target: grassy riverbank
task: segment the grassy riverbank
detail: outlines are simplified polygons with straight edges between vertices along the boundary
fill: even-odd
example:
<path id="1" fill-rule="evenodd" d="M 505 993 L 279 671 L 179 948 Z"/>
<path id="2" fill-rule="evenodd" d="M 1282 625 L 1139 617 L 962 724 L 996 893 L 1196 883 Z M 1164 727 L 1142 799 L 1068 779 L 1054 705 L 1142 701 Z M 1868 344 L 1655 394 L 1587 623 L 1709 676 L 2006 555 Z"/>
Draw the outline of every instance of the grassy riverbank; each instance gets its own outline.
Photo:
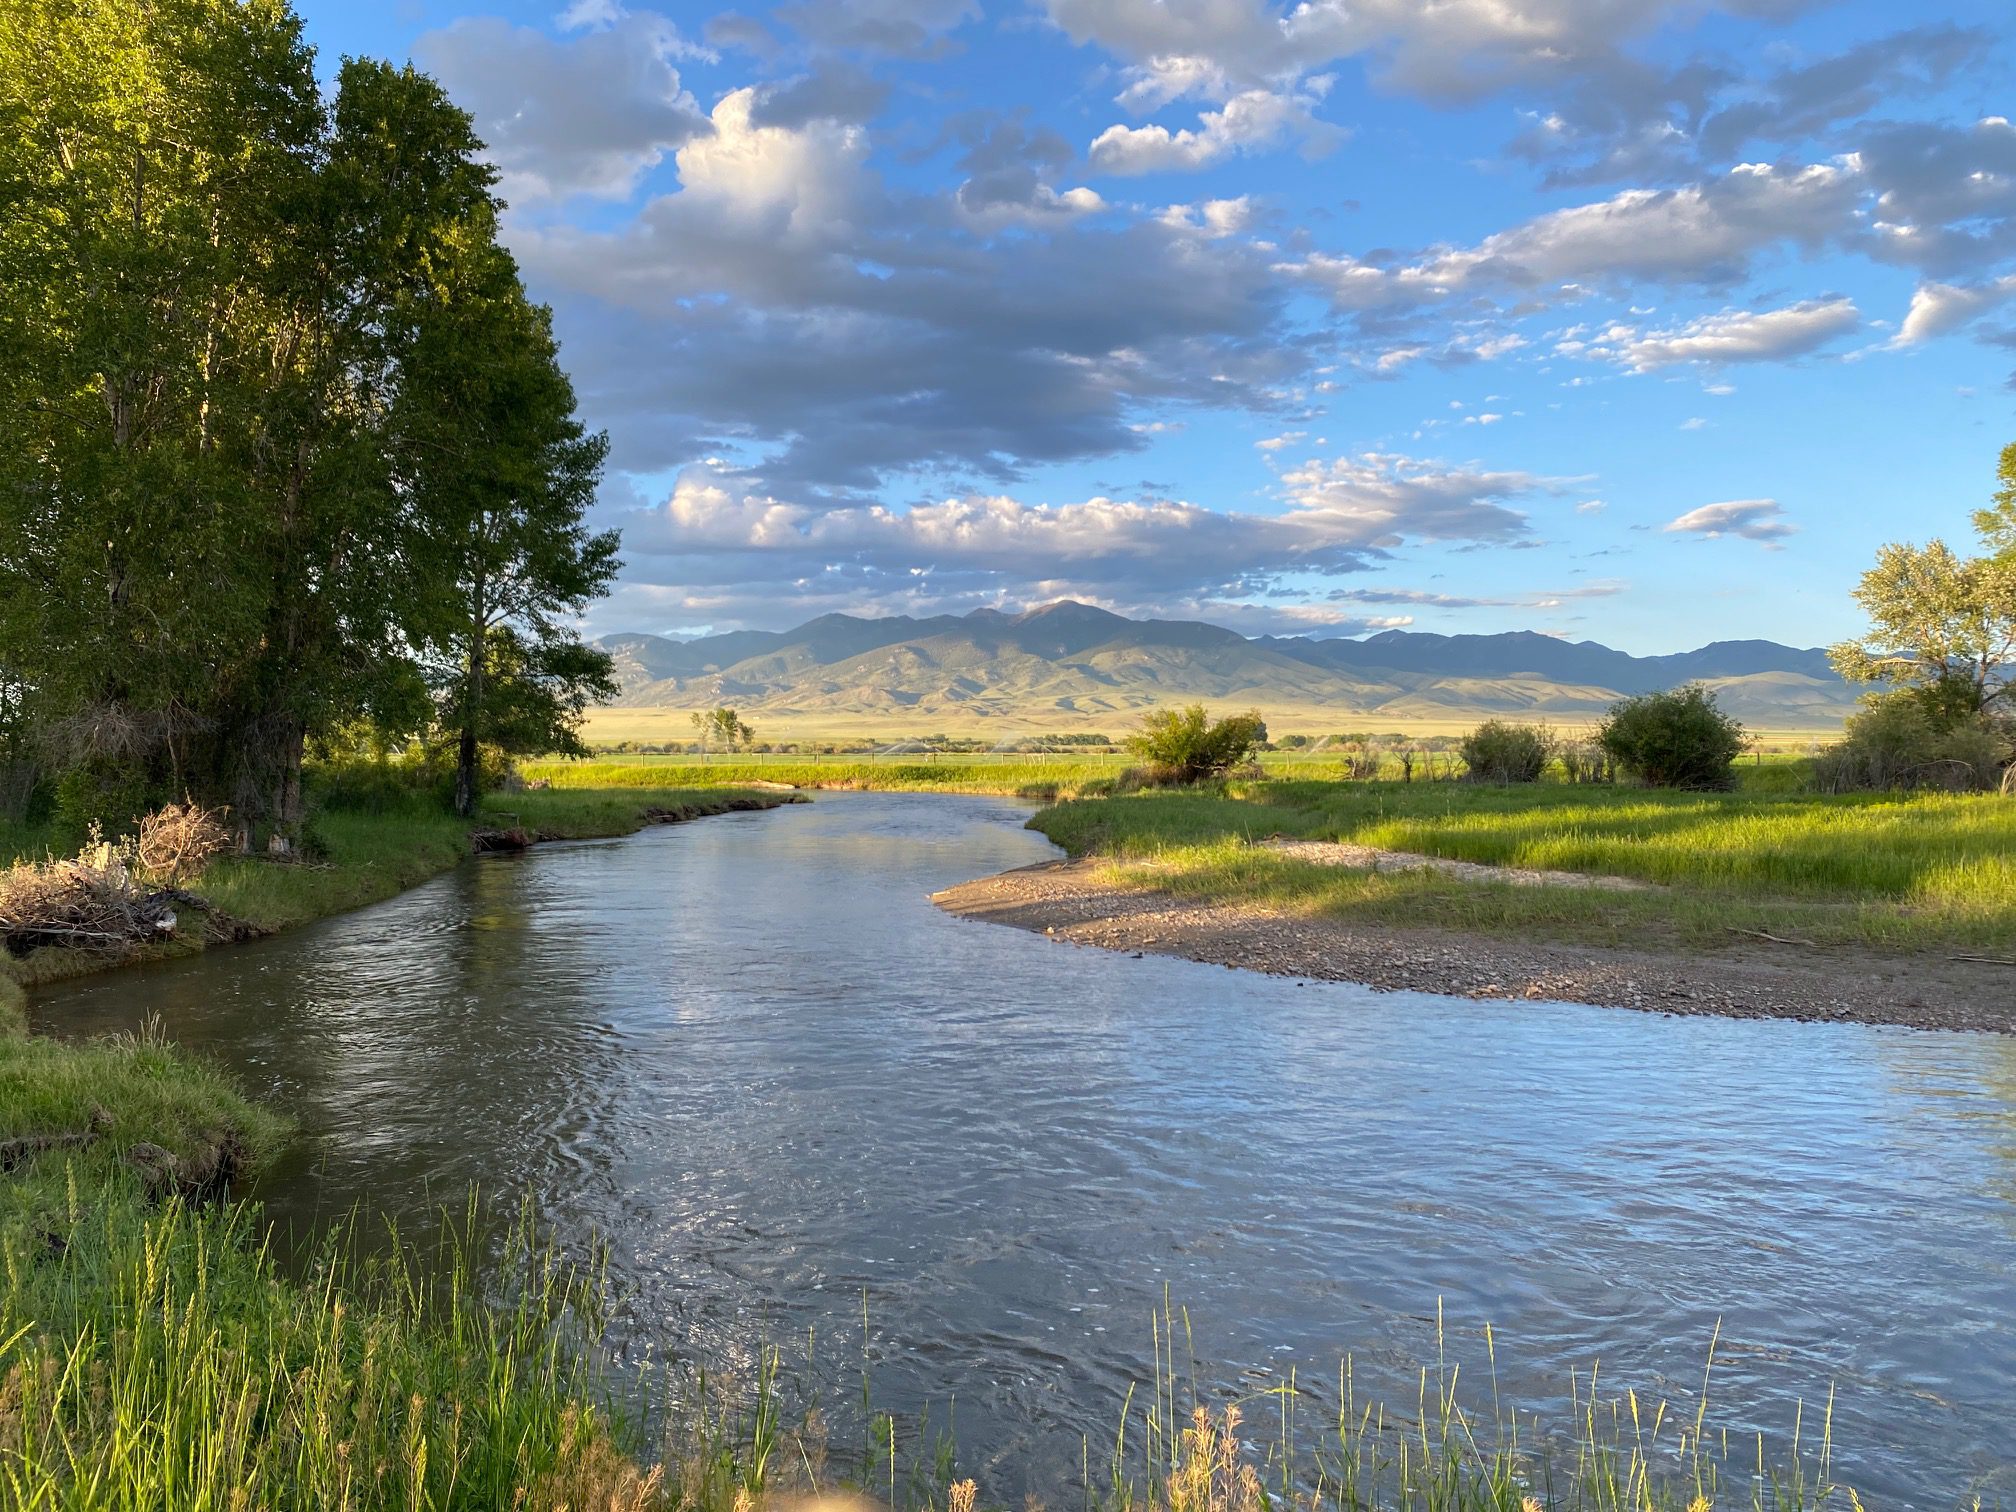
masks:
<path id="1" fill-rule="evenodd" d="M 593 1285 L 531 1245 L 502 1296 L 494 1284 L 479 1297 L 466 1253 L 349 1263 L 332 1242 L 329 1261 L 303 1283 L 283 1278 L 251 1208 L 212 1200 L 226 1181 L 256 1168 L 286 1135 L 285 1121 L 248 1103 L 216 1072 L 160 1042 L 128 1040 L 81 1046 L 18 1037 L 0 1040 L 0 1488 L 0 1506 L 59 1509 L 395 1508 L 644 1507 L 643 1478 L 592 1366 Z"/>
<path id="2" fill-rule="evenodd" d="M 311 820 L 315 854 L 306 864 L 229 856 L 215 861 L 185 885 L 228 914 L 263 931 L 280 930 L 389 898 L 445 870 L 469 854 L 471 831 L 519 826 L 544 841 L 626 835 L 651 822 L 650 810 L 699 819 L 753 803 L 764 805 L 791 802 L 790 795 L 749 791 L 726 784 L 703 788 L 662 782 L 602 789 L 536 790 L 493 794 L 473 821 L 461 819 L 421 794 L 398 795 L 373 808 L 324 808 Z M 19 1009 L 18 987 L 99 970 L 135 957 L 45 948 L 17 961 L 0 957 L 0 1022 Z M 0 836 L 0 866 L 49 853 L 60 841 L 51 828 L 18 826 Z M 193 937 L 135 953 L 147 957 L 203 948 Z"/>
<path id="3" fill-rule="evenodd" d="M 504 1288 L 490 1265 L 479 1287 L 473 1252 L 453 1240 L 445 1251 L 354 1259 L 338 1232 L 307 1281 L 283 1276 L 253 1208 L 219 1198 L 266 1162 L 289 1134 L 285 1118 L 248 1102 L 214 1069 L 152 1037 L 74 1045 L 25 1035 L 21 983 L 118 962 L 102 955 L 45 950 L 0 970 L 0 1506 L 120 1512 L 251 1508 L 590 1508 L 627 1512 L 673 1505 L 664 1482 L 641 1468 L 643 1444 L 595 1365 L 599 1299 L 595 1276 L 571 1268 L 521 1228 Z M 546 839 L 624 834 L 642 825 L 649 807 L 695 818 L 772 796 L 665 789 L 499 795 L 471 825 L 414 796 L 371 811 L 318 814 L 314 865 L 221 859 L 190 884 L 222 909 L 272 929 L 388 897 L 467 856 L 471 829 L 516 823 Z M 742 1465 L 731 1452 L 705 1507 L 728 1512 Z M 47 846 L 46 834 L 18 830 L 7 838 L 16 855 Z"/>
<path id="4" fill-rule="evenodd" d="M 1071 853 L 1105 862 L 1116 876 L 1191 897 L 1379 923 L 1509 932 L 1613 944 L 1682 943 L 1697 949 L 1757 934 L 1886 948 L 1979 950 L 2005 954 L 2016 935 L 2016 802 L 1997 796 L 1818 795 L 1776 791 L 1772 783 L 1716 795 L 1555 784 L 1499 788 L 1474 785 L 1269 781 L 1204 791 L 1153 792 L 1062 802 L 1039 813 L 1031 823 Z M 1328 840 L 1498 865 L 1621 876 L 1658 885 L 1636 892 L 1480 884 L 1425 872 L 1376 872 L 1313 864 L 1254 843 L 1271 837 Z"/>

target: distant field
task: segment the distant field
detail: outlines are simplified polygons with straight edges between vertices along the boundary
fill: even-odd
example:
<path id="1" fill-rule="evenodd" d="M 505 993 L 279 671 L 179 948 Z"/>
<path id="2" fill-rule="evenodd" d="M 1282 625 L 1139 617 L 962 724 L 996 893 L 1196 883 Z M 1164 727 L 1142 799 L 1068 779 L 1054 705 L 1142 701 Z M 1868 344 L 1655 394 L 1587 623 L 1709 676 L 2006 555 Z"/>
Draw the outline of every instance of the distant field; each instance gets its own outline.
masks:
<path id="1" fill-rule="evenodd" d="M 1043 753 L 933 753 L 910 751 L 809 756 L 792 753 L 749 753 L 700 756 L 679 754 L 605 753 L 586 759 L 548 759 L 520 764 L 521 774 L 529 780 L 545 780 L 560 788 L 711 787 L 766 780 L 810 787 L 987 792 L 1041 797 L 1072 794 L 1138 765 L 1140 759 L 1124 751 L 1074 750 Z M 1343 782 L 1355 776 L 1336 751 L 1278 751 L 1263 753 L 1259 763 L 1270 776 L 1318 782 Z M 1757 752 L 1743 758 L 1744 770 L 1765 774 L 1761 780 L 1784 782 L 1798 751 Z M 1426 780 L 1452 770 L 1453 757 L 1443 754 L 1416 766 L 1417 786 L 1448 786 Z M 1389 751 L 1381 762 L 1379 777 L 1397 783 L 1404 772 L 1399 758 Z"/>
<path id="2" fill-rule="evenodd" d="M 1139 727 L 1140 713 L 1071 715 L 1035 707 L 1027 716 L 928 716 L 914 720 L 900 715 L 803 715 L 755 713 L 749 716 L 760 741 L 788 744 L 870 742 L 885 747 L 939 735 L 957 739 L 985 739 L 1004 746 L 1042 735 L 1096 732 L 1119 741 Z M 1592 734 L 1596 722 L 1584 717 L 1513 716 L 1475 712 L 1440 718 L 1400 718 L 1301 706 L 1275 706 L 1262 702 L 1259 707 L 1274 738 L 1300 733 L 1313 739 L 1350 732 L 1419 737 L 1463 735 L 1487 717 L 1514 717 L 1549 725 L 1566 739 Z M 602 707 L 588 712 L 583 735 L 591 746 L 685 743 L 694 739 L 689 709 Z M 1838 735 L 1838 725 L 1756 729 L 1752 732 L 1766 748 L 1800 752 Z M 1245 705 L 1222 700 L 1222 713 Z"/>

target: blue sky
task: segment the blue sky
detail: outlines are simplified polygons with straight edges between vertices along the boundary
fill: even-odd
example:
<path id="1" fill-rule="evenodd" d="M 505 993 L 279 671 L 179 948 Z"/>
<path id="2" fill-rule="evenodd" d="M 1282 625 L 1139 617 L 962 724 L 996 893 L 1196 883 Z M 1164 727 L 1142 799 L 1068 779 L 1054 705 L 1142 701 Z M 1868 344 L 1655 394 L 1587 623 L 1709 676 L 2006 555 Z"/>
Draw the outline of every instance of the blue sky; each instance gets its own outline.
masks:
<path id="1" fill-rule="evenodd" d="M 1818 644 L 1854 631 L 1853 582 L 1884 540 L 1965 537 L 2016 415 L 2016 16 L 2007 4 L 1669 0 L 811 0 L 736 8 L 299 0 L 326 66 L 346 52 L 415 59 L 472 112 L 500 170 L 507 234 L 535 296 L 550 303 L 587 418 L 613 440 L 600 516 L 625 530 L 627 568 L 593 629 L 780 628 L 819 613 L 959 612 L 1079 597 L 1129 613 L 1206 618 L 1254 633 L 1537 630 L 1654 653 L 1747 635 Z"/>

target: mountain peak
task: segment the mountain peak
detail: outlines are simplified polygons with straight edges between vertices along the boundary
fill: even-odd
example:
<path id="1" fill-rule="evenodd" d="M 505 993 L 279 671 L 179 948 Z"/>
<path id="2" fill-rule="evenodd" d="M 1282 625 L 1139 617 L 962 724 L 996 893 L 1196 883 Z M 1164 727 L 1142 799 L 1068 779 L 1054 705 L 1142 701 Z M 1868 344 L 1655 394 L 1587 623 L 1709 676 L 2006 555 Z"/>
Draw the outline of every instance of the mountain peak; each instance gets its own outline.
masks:
<path id="1" fill-rule="evenodd" d="M 1055 623 L 1090 624 L 1120 624 L 1137 623 L 1117 614 L 1076 600 L 1062 599 L 1029 609 L 1014 619 L 1016 624 L 1030 624 L 1043 621 Z"/>
<path id="2" fill-rule="evenodd" d="M 1263 707 L 1284 730 L 1440 726 L 1499 715 L 1570 722 L 1593 722 L 1620 697 L 1702 679 L 1714 685 L 1730 713 L 1752 725 L 1779 728 L 1837 726 L 1854 701 L 1821 652 L 1754 640 L 1725 642 L 1671 655 L 1638 657 L 1589 641 L 1570 641 L 1530 631 L 1444 634 L 1393 629 L 1361 640 L 1249 636 L 1198 621 L 1135 619 L 1064 598 L 1011 615 L 990 608 L 924 618 L 827 614 L 787 632 L 742 631 L 685 642 L 614 634 L 601 642 L 616 655 L 623 705 L 680 710 L 727 700 L 754 716 L 967 722 L 1001 715 L 1054 728 L 1127 728 L 1145 709 L 1174 702 Z"/>

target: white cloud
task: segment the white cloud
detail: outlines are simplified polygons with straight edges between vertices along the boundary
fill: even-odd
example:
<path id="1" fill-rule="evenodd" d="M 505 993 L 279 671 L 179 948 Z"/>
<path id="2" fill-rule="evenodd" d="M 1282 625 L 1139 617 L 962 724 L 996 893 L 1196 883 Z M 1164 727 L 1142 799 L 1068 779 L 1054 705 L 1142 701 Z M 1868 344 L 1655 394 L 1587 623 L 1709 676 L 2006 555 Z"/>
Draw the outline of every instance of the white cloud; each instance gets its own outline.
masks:
<path id="1" fill-rule="evenodd" d="M 1512 81 L 1557 78 L 1583 67 L 1608 63 L 1617 45 L 1683 5 L 1682 0 L 1375 0 L 1302 0 L 1282 6 L 1266 0 L 1046 0 L 1049 15 L 1075 42 L 1096 44 L 1131 65 L 1134 90 L 1149 102 L 1296 75 L 1344 58 L 1366 54 L 1376 59 L 1385 80 L 1437 99 L 1465 99 Z"/>
<path id="2" fill-rule="evenodd" d="M 857 125 L 827 120 L 812 121 L 799 128 L 755 123 L 756 90 L 744 87 L 723 96 L 711 112 L 712 133 L 682 146 L 675 159 L 685 195 L 744 225 L 758 225 L 797 239 L 824 240 L 843 230 L 867 191 L 862 166 L 868 151 L 867 133 Z"/>
<path id="3" fill-rule="evenodd" d="M 1662 527 L 1666 533 L 1690 533 L 1709 539 L 1733 536 L 1769 543 L 1794 533 L 1797 527 L 1784 519 L 1782 506 L 1773 499 L 1757 499 L 1718 502 L 1702 506 L 1678 517 Z"/>
<path id="4" fill-rule="evenodd" d="M 1336 575 L 1362 571 L 1408 540 L 1515 542 L 1529 533 L 1525 517 L 1505 502 L 1546 484 L 1526 473 L 1482 471 L 1385 453 L 1311 462 L 1283 475 L 1287 508 L 1275 513 L 1215 510 L 1188 501 L 1099 498 L 1053 505 L 1031 504 L 1004 495 L 966 494 L 899 511 L 876 503 L 823 508 L 778 498 L 716 468 L 688 467 L 663 505 L 623 512 L 628 582 L 759 597 L 768 588 L 774 614 L 811 594 L 831 591 L 900 594 L 904 603 L 1038 602 L 1064 595 L 1136 605 L 1207 599 L 1224 602 L 1263 591 L 1286 574 Z"/>
<path id="5" fill-rule="evenodd" d="M 2016 275 L 2009 275 L 1988 283 L 1971 285 L 1925 283 L 1915 289 L 1906 315 L 1891 345 L 1896 346 L 1916 345 L 1960 329 L 2016 296 Z"/>
<path id="6" fill-rule="evenodd" d="M 1537 291 L 1579 296 L 1587 285 L 1657 283 L 1709 285 L 1736 280 L 1761 251 L 1784 244 L 1816 250 L 1850 234 L 1862 185 L 1852 163 L 1781 170 L 1768 165 L 1743 165 L 1703 184 L 1668 190 L 1633 189 L 1594 203 L 1549 212 L 1467 247 L 1439 247 L 1391 267 L 1344 254 L 1312 253 L 1277 267 L 1318 287 L 1339 311 L 1370 311 L 1431 304 L 1468 293 Z"/>
<path id="7" fill-rule="evenodd" d="M 1201 113 L 1198 127 L 1171 131 L 1161 125 L 1108 127 L 1092 142 L 1086 157 L 1094 170 L 1121 175 L 1195 171 L 1234 155 L 1271 147 L 1287 139 L 1299 140 L 1305 153 L 1313 156 L 1332 149 L 1343 135 L 1337 128 L 1315 118 L 1310 96 L 1259 89 L 1242 92 L 1227 100 L 1219 110 Z"/>
<path id="8" fill-rule="evenodd" d="M 1809 299 L 1781 309 L 1761 311 L 1727 310 L 1661 330 L 1644 331 L 1625 325 L 1611 326 L 1593 340 L 1564 342 L 1557 349 L 1565 355 L 1584 355 L 1613 361 L 1637 373 L 1685 363 L 1720 364 L 1736 362 L 1781 361 L 1809 353 L 1858 327 L 1861 315 L 1852 301 L 1844 297 Z"/>
<path id="9" fill-rule="evenodd" d="M 1197 204 L 1173 204 L 1164 208 L 1157 216 L 1159 223 L 1170 228 L 1217 239 L 1248 231 L 1257 219 L 1258 208 L 1252 197 L 1243 195 L 1232 198 L 1208 200 Z"/>

